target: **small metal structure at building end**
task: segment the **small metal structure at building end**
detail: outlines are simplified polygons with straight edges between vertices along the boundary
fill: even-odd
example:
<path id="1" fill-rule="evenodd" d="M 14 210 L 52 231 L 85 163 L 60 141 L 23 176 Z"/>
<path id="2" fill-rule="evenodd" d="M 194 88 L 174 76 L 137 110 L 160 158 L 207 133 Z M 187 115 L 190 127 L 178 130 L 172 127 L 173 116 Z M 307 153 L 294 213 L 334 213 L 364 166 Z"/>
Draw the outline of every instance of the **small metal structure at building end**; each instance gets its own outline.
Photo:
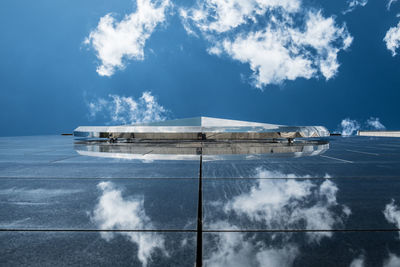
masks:
<path id="1" fill-rule="evenodd" d="M 359 130 L 357 133 L 358 136 L 362 136 L 379 137 L 400 137 L 400 131 L 393 131 L 381 130 L 367 131 L 363 130 Z"/>

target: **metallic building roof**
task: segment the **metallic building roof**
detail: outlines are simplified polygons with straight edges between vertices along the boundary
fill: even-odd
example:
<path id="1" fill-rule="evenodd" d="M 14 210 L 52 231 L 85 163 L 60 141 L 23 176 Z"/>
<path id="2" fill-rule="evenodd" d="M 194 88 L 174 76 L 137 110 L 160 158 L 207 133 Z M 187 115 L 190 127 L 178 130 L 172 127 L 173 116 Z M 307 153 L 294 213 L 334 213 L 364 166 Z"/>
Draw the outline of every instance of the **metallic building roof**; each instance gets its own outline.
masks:
<path id="1" fill-rule="evenodd" d="M 322 137 L 329 136 L 329 132 L 324 126 L 290 126 L 262 123 L 233 120 L 205 117 L 190 118 L 157 122 L 118 126 L 80 126 L 74 130 L 74 136 L 80 137 L 97 138 L 148 139 L 190 139 L 188 140 L 209 139 L 216 140 L 220 139 L 224 140 L 228 139 L 259 139 L 282 138 L 299 138 Z"/>

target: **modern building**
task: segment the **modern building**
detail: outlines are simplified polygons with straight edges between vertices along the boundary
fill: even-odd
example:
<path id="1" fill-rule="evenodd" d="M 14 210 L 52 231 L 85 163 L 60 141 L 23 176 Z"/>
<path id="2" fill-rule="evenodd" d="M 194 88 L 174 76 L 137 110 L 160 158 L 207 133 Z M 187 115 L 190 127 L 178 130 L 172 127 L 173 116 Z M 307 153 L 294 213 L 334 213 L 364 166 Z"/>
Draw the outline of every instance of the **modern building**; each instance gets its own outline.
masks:
<path id="1" fill-rule="evenodd" d="M 400 261 L 400 140 L 395 138 L 330 136 L 326 128 L 319 126 L 287 126 L 201 117 L 195 118 L 127 126 L 93 127 L 78 127 L 71 136 L 1 137 L 0 145 L 0 264 L 6 266 L 108 265 L 139 266 L 358 266 L 393 266 Z"/>

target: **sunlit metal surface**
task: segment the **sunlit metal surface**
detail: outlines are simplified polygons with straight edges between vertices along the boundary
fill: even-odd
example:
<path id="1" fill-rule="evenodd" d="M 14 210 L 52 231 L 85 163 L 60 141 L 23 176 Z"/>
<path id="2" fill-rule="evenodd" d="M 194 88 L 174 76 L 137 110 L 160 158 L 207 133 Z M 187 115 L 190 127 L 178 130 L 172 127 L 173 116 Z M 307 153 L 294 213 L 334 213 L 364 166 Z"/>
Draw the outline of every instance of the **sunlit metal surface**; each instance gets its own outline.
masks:
<path id="1" fill-rule="evenodd" d="M 381 137 L 400 137 L 400 131 L 388 131 L 384 130 L 376 131 L 361 131 L 361 130 L 357 132 L 358 137 L 359 136 L 364 136 Z"/>
<path id="2" fill-rule="evenodd" d="M 324 126 L 289 126 L 261 123 L 201 117 L 153 123 L 135 125 L 113 126 L 80 126 L 74 130 L 74 136 L 78 137 L 97 138 L 143 139 L 178 139 L 195 140 L 199 139 L 214 140 L 257 139 L 286 138 L 297 138 L 324 137 L 329 136 L 329 132 Z"/>

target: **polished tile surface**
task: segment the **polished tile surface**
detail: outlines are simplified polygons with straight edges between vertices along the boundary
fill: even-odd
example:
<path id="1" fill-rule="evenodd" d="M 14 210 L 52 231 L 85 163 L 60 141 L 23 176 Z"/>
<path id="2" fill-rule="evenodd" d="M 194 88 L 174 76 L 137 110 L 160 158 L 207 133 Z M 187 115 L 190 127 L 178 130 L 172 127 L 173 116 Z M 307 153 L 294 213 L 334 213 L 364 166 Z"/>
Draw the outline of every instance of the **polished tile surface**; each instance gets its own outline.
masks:
<path id="1" fill-rule="evenodd" d="M 0 235 L 0 244 L 1 250 L 0 265 L 5 266 L 193 266 L 195 259 L 195 235 L 191 233 L 136 233 L 122 232 L 104 233 L 82 232 L 2 232 Z"/>
<path id="2" fill-rule="evenodd" d="M 202 262 L 204 266 L 400 266 L 400 138 L 334 137 L 328 139 L 329 145 L 320 150 L 308 150 L 303 152 L 216 156 L 154 155 L 151 151 L 133 156 L 101 150 L 91 155 L 81 155 L 73 138 L 68 136 L 39 136 L 35 137 L 0 137 L 0 266 L 47 266 L 64 265 L 193 266 Z M 202 176 L 200 177 L 200 159 L 202 159 Z"/>

